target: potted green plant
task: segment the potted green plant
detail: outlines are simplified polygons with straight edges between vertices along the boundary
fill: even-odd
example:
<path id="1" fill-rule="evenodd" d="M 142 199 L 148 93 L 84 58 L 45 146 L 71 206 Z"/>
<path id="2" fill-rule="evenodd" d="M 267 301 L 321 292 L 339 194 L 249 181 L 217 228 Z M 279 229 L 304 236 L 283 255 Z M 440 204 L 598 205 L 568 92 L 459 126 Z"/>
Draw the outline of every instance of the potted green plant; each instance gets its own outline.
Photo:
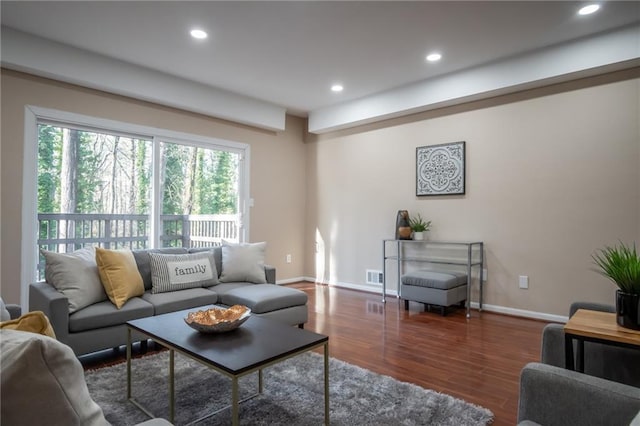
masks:
<path id="1" fill-rule="evenodd" d="M 631 247 L 627 246 L 621 242 L 619 246 L 609 247 L 600 250 L 592 256 L 595 263 L 599 268 L 599 273 L 613 281 L 618 287 L 616 294 L 616 311 L 617 323 L 621 326 L 637 330 L 640 330 L 640 258 L 637 253 L 635 244 Z"/>
<path id="2" fill-rule="evenodd" d="M 428 231 L 431 225 L 431 221 L 426 221 L 422 218 L 419 212 L 417 215 L 413 216 L 409 219 L 409 224 L 413 233 L 413 240 L 424 240 L 424 232 Z"/>

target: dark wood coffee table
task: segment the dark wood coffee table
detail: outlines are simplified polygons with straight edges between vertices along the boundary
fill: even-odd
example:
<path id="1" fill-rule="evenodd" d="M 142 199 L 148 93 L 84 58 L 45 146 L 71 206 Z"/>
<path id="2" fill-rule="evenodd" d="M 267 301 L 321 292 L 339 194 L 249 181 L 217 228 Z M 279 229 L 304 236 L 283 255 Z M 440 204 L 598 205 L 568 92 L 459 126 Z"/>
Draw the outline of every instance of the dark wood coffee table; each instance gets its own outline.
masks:
<path id="1" fill-rule="evenodd" d="M 283 324 L 273 320 L 252 316 L 236 330 L 218 334 L 202 334 L 189 327 L 183 320 L 189 311 L 208 309 L 211 305 L 177 312 L 128 321 L 127 366 L 127 398 L 150 417 L 156 417 L 132 397 L 131 387 L 131 334 L 134 329 L 169 349 L 169 419 L 173 424 L 175 411 L 174 378 L 174 352 L 180 353 L 204 364 L 232 379 L 232 425 L 239 425 L 239 377 L 258 371 L 258 395 L 263 391 L 262 369 L 302 353 L 322 346 L 324 351 L 324 412 L 325 424 L 329 425 L 328 336 L 323 335 Z M 199 421 L 218 413 L 222 409 L 196 420 Z"/>

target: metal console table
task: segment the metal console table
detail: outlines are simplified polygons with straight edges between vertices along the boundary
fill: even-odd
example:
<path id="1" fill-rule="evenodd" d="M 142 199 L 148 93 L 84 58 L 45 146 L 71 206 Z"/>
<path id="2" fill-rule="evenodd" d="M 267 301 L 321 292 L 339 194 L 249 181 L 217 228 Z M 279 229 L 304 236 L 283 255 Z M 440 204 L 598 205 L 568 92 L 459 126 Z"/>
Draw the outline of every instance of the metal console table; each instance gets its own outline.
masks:
<path id="1" fill-rule="evenodd" d="M 482 311 L 483 299 L 484 261 L 484 242 L 458 242 L 442 241 L 420 240 L 407 240 L 385 239 L 383 242 L 383 281 L 382 302 L 386 304 L 386 294 L 387 260 L 395 260 L 397 264 L 397 273 L 398 297 L 401 297 L 400 288 L 401 276 L 404 262 L 420 262 L 427 263 L 466 266 L 466 271 L 468 279 L 467 292 L 466 317 L 470 319 L 470 314 L 472 274 L 472 268 L 479 267 L 479 310 Z M 405 254 L 404 245 L 410 245 L 417 250 L 431 246 L 435 246 L 440 248 L 453 247 L 462 247 L 464 249 L 464 256 L 454 258 L 444 257 L 429 257 L 429 254 L 413 253 L 407 256 Z M 395 251 L 388 252 L 389 246 L 395 247 Z"/>

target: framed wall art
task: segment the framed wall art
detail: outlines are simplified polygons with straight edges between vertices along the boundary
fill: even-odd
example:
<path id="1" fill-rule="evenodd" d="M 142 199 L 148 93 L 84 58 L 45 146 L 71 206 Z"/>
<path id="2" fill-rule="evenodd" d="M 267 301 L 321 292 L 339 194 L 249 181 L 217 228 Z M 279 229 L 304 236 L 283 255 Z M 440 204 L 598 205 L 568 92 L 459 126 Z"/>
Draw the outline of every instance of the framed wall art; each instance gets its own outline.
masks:
<path id="1" fill-rule="evenodd" d="M 426 146 L 416 148 L 416 196 L 422 196 L 445 195 L 456 195 L 465 194 L 465 141 L 451 143 Z"/>

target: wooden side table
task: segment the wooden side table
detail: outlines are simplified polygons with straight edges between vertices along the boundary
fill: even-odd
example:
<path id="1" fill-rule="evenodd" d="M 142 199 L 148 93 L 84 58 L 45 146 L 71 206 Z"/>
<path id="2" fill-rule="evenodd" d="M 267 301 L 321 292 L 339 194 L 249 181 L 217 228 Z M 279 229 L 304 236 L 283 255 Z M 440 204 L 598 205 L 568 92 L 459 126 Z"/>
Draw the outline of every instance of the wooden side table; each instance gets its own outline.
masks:
<path id="1" fill-rule="evenodd" d="M 565 337 L 565 354 L 566 368 L 570 370 L 575 370 L 580 372 L 584 372 L 584 341 L 594 342 L 616 346 L 634 348 L 640 350 L 640 331 L 633 330 L 619 326 L 616 321 L 616 313 L 610 313 L 583 309 L 579 309 L 569 320 L 564 327 Z M 574 359 L 573 340 L 577 340 L 577 357 L 574 367 Z"/>

